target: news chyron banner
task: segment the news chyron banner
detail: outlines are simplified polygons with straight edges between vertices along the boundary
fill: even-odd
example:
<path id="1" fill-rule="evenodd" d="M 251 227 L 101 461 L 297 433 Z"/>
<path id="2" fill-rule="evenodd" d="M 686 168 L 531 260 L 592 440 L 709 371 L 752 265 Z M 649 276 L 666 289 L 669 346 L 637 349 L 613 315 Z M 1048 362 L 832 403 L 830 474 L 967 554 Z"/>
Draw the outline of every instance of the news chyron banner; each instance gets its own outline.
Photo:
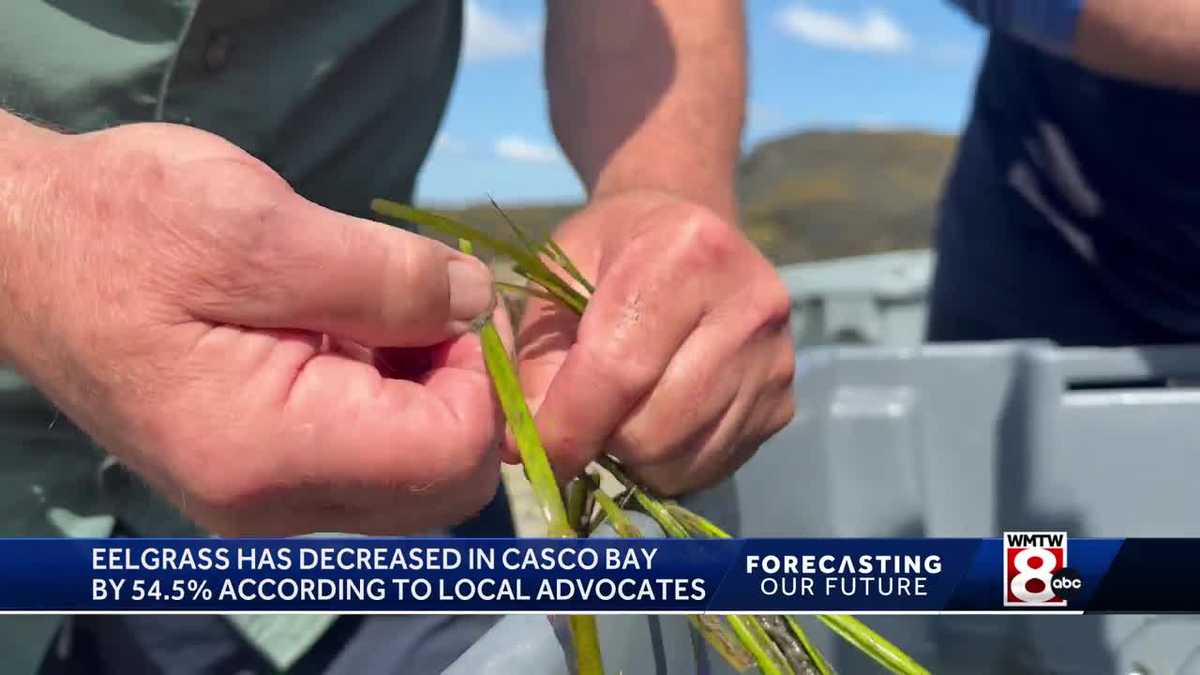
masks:
<path id="1" fill-rule="evenodd" d="M 1145 612 L 1200 612 L 1200 539 L 1071 539 L 1063 532 L 1011 532 L 991 539 L 878 539 L 582 540 L 309 538 L 283 539 L 0 539 L 0 612 L 193 612 L 582 613 L 742 613 Z"/>

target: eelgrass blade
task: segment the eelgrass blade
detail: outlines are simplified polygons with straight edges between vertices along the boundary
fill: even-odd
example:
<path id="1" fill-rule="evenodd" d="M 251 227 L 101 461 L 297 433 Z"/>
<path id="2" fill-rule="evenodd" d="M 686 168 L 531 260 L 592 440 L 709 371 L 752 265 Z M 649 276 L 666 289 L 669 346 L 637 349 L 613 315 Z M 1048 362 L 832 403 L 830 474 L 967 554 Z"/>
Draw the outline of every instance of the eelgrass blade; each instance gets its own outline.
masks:
<path id="1" fill-rule="evenodd" d="M 899 673 L 924 673 L 928 672 L 905 653 L 867 626 L 851 616 L 819 615 L 817 616 L 838 635 L 891 669 L 890 663 L 909 669 L 892 671 Z M 673 502 L 667 502 L 665 507 L 675 519 L 697 535 L 715 538 L 730 538 L 729 534 L 703 517 Z M 799 624 L 791 617 L 785 617 L 791 630 L 804 648 L 812 662 L 822 675 L 832 675 L 833 670 L 823 655 L 811 642 Z M 831 620 L 843 626 L 843 630 L 834 629 Z"/>
<path id="2" fill-rule="evenodd" d="M 834 632 L 885 667 L 891 672 L 901 675 L 928 675 L 929 671 L 920 665 L 901 650 L 854 617 L 846 615 L 818 615 L 819 619 Z"/>
<path id="3" fill-rule="evenodd" d="M 403 220 L 428 227 L 443 234 L 489 248 L 496 252 L 512 258 L 517 265 L 525 270 L 525 275 L 557 296 L 561 296 L 573 310 L 582 313 L 586 298 L 550 270 L 538 256 L 537 252 L 495 237 L 479 229 L 444 216 L 388 200 L 379 198 L 371 200 L 372 211 L 388 218 Z"/>
<path id="4" fill-rule="evenodd" d="M 541 245 L 535 243 L 526 230 L 517 225 L 489 194 L 489 201 L 524 247 L 529 251 L 535 253 L 544 253 L 564 270 L 590 294 L 594 293 L 595 289 L 561 247 L 551 238 L 546 239 Z"/>
<path id="5" fill-rule="evenodd" d="M 736 637 L 730 634 L 719 617 L 706 615 L 689 615 L 688 620 L 698 632 L 735 671 L 742 672 L 754 665 L 755 661 L 749 652 L 737 642 Z M 602 513 L 619 536 L 626 538 L 639 538 L 644 535 L 631 521 L 620 506 L 607 494 L 602 491 L 597 484 L 593 493 Z"/>
<path id="6" fill-rule="evenodd" d="M 541 442 L 510 358 L 493 322 L 489 318 L 480 329 L 480 337 L 483 348 L 485 363 L 508 423 L 514 434 L 526 472 L 547 521 L 550 536 L 573 537 L 577 534 L 571 525 L 546 452 Z M 578 675 L 604 675 L 597 628 L 594 616 L 573 615 L 568 618 Z M 470 255 L 474 247 L 468 239 L 459 239 L 459 249 Z"/>
<path id="7" fill-rule="evenodd" d="M 544 245 L 545 250 L 549 256 L 586 290 L 589 295 L 595 292 L 595 288 L 587 279 L 561 247 L 552 239 L 547 239 Z"/>
<path id="8" fill-rule="evenodd" d="M 524 229 L 519 227 L 498 204 L 489 194 L 488 198 L 493 208 L 497 211 L 524 248 L 531 253 L 538 251 L 540 246 L 534 242 Z"/>
<path id="9" fill-rule="evenodd" d="M 709 538 L 732 538 L 729 534 L 708 520 L 674 502 L 665 502 L 664 507 L 672 516 L 689 530 L 698 536 Z"/>
<path id="10" fill-rule="evenodd" d="M 581 532 L 583 526 L 587 521 L 590 514 L 589 506 L 592 483 L 585 477 L 579 477 L 568 482 L 566 486 L 566 498 L 565 498 L 568 521 L 576 532 Z"/>
<path id="11" fill-rule="evenodd" d="M 548 526 L 548 534 L 552 537 L 572 537 L 576 534 L 570 523 L 553 471 L 520 387 L 519 380 L 507 351 L 493 323 L 489 320 L 481 329 L 480 334 L 485 362 L 505 416 L 516 440 L 523 465 Z"/>
<path id="12" fill-rule="evenodd" d="M 578 675 L 603 675 L 604 671 L 598 635 L 598 629 L 595 617 L 590 615 L 569 615 L 568 622 L 575 652 Z"/>
<path id="13" fill-rule="evenodd" d="M 498 281 L 493 282 L 498 291 L 534 297 L 550 302 L 559 302 L 558 298 L 541 288 L 537 288 L 526 285 L 521 285 Z"/>
<path id="14" fill-rule="evenodd" d="M 792 634 L 793 634 L 807 655 L 811 663 L 820 675 L 834 675 L 834 671 L 822 654 L 811 642 L 806 633 L 795 618 L 790 616 L 784 616 L 783 618 Z"/>
<path id="15" fill-rule="evenodd" d="M 720 617 L 715 615 L 688 615 L 688 620 L 692 625 L 726 663 L 737 672 L 741 673 L 754 666 L 756 662 L 754 657 L 732 632 L 731 626 Z"/>
<path id="16" fill-rule="evenodd" d="M 643 536 L 640 530 L 628 517 L 612 498 L 598 488 L 594 493 L 596 501 L 605 517 L 619 536 L 627 538 L 639 538 Z"/>
<path id="17" fill-rule="evenodd" d="M 575 537 L 576 533 L 567 515 L 566 509 L 545 449 L 542 444 L 510 357 L 493 322 L 489 318 L 480 329 L 480 337 L 485 363 L 506 419 L 514 435 L 525 471 L 548 526 L 548 534 L 553 537 Z M 469 255 L 473 250 L 472 243 L 466 239 L 459 239 L 459 248 Z"/>
<path id="18" fill-rule="evenodd" d="M 742 645 L 744 645 L 753 657 L 761 672 L 765 675 L 795 675 L 790 668 L 771 652 L 773 645 L 761 628 L 752 618 L 738 615 L 728 615 L 726 620 Z"/>
<path id="19" fill-rule="evenodd" d="M 497 238 L 479 229 L 444 216 L 389 200 L 376 197 L 371 203 L 372 211 L 388 218 L 408 221 L 412 223 L 425 226 L 445 235 L 470 242 L 477 246 L 481 245 L 507 256 L 520 263 L 532 262 L 535 268 L 538 264 L 533 255 L 522 248 L 509 242 Z"/>
<path id="20" fill-rule="evenodd" d="M 537 284 L 555 300 L 572 311 L 577 315 L 581 316 L 586 308 L 587 299 L 573 290 L 565 287 L 557 276 L 551 281 L 547 281 L 544 276 L 530 271 L 521 265 L 516 265 L 513 271 L 527 280 Z"/>
<path id="21" fill-rule="evenodd" d="M 689 538 L 686 528 L 676 520 L 661 502 L 649 495 L 630 479 L 624 473 L 611 458 L 602 456 L 595 461 L 611 474 L 628 489 L 637 503 L 651 518 L 655 520 L 669 537 L 676 538 Z"/>
<path id="22" fill-rule="evenodd" d="M 784 617 L 773 615 L 754 615 L 756 620 L 797 675 L 819 675 L 818 671 L 813 664 L 804 646 L 789 629 Z"/>

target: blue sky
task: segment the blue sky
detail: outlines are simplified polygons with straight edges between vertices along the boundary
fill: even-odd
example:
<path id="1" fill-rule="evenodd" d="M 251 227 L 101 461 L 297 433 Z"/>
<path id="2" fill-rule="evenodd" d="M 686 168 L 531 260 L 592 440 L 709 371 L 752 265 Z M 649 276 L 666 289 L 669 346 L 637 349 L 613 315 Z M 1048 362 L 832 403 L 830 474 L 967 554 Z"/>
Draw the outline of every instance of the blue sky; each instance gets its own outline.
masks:
<path id="1" fill-rule="evenodd" d="M 957 131 L 967 113 L 973 80 L 985 34 L 943 0 L 747 0 L 751 80 L 744 148 L 788 131 L 810 128 L 912 128 Z M 447 115 L 418 185 L 418 200 L 427 204 L 457 204 L 480 201 L 489 193 L 502 203 L 574 201 L 582 198 L 581 186 L 556 146 L 547 120 L 545 94 L 541 76 L 542 0 L 468 0 L 463 61 Z"/>

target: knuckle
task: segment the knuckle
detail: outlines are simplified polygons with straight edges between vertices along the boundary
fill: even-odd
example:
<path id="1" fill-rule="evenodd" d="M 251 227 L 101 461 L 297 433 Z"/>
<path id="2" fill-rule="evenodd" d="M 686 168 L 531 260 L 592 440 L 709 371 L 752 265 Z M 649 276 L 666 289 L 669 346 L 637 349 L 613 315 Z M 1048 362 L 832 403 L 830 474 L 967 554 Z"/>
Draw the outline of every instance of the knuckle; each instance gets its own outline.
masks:
<path id="1" fill-rule="evenodd" d="M 773 275 L 772 279 L 764 284 L 759 295 L 759 311 L 765 323 L 769 325 L 787 325 L 790 320 L 792 306 L 790 294 L 780 280 Z"/>
<path id="2" fill-rule="evenodd" d="M 741 244 L 740 235 L 733 227 L 715 214 L 707 211 L 694 212 L 685 220 L 680 232 L 679 240 L 684 246 L 687 253 L 687 263 L 698 269 L 709 269 L 722 266 L 736 255 Z"/>
<path id="3" fill-rule="evenodd" d="M 785 394 L 784 399 L 779 405 L 774 414 L 767 422 L 764 439 L 773 436 L 788 426 L 794 418 L 796 409 L 794 396 L 790 391 Z"/>
<path id="4" fill-rule="evenodd" d="M 624 340 L 610 338 L 606 340 L 598 340 L 586 343 L 585 347 L 594 372 L 604 373 L 604 386 L 617 393 L 622 402 L 629 406 L 639 401 L 658 379 L 660 374 L 660 367 L 641 350 Z"/>
<path id="5" fill-rule="evenodd" d="M 383 318 L 389 325 L 409 323 L 416 318 L 431 325 L 441 325 L 449 318 L 450 292 L 445 258 L 439 250 L 440 244 L 416 237 L 406 237 L 398 245 L 379 247 L 380 278 L 385 280 L 380 290 L 395 301 L 380 304 L 388 309 L 390 315 Z M 388 293 L 388 289 L 405 289 L 402 295 Z M 369 251 L 371 247 L 357 247 Z"/>
<path id="6" fill-rule="evenodd" d="M 639 474 L 648 487 L 652 489 L 655 494 L 665 497 L 674 497 L 684 494 L 693 488 L 693 484 L 683 471 L 657 471 L 650 473 Z"/>
<path id="7" fill-rule="evenodd" d="M 795 379 L 796 369 L 795 356 L 790 347 L 780 349 L 780 356 L 777 360 L 777 364 L 770 376 L 768 382 L 776 387 L 785 391 L 790 395 Z"/>
<path id="8" fill-rule="evenodd" d="M 689 454 L 689 448 L 685 442 L 669 439 L 646 429 L 633 429 L 628 426 L 618 431 L 614 438 L 614 443 L 622 458 L 634 465 L 654 465 L 685 457 Z"/>

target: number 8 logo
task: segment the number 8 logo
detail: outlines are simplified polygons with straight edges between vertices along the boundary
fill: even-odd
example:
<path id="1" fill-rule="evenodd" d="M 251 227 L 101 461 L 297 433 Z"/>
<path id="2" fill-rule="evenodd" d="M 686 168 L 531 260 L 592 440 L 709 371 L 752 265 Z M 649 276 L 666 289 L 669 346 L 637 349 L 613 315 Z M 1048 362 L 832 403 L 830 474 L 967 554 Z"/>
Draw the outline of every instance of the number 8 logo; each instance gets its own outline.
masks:
<path id="1" fill-rule="evenodd" d="M 1054 555 L 1044 548 L 1027 548 L 1018 552 L 1014 558 L 1013 565 L 1019 573 L 1010 580 L 1010 592 L 1022 602 L 1034 604 L 1042 604 L 1055 599 L 1055 595 L 1051 587 L 1052 574 L 1057 561 Z M 1037 580 L 1042 582 L 1042 590 L 1038 592 L 1031 592 L 1028 588 L 1028 581 Z M 1035 558 L 1040 561 L 1040 566 L 1032 567 L 1029 562 Z"/>

